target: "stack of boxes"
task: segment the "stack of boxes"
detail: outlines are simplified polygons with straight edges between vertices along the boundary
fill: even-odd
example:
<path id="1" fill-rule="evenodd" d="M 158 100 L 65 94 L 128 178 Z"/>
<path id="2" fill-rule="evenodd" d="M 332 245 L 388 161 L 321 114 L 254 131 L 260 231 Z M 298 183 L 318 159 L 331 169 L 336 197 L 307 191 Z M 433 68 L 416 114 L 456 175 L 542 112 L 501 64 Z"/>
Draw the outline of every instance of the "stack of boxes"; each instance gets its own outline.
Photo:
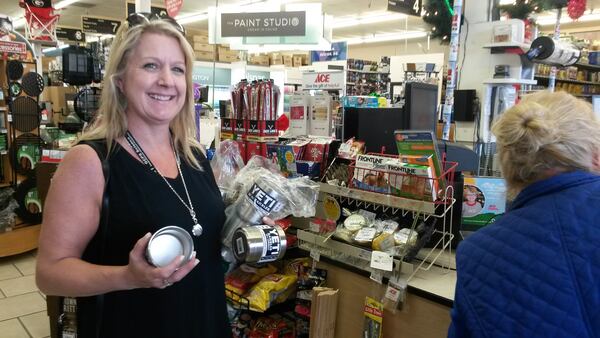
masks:
<path id="1" fill-rule="evenodd" d="M 283 65 L 286 67 L 299 67 L 304 65 L 308 65 L 308 54 L 285 54 L 277 52 L 267 54 L 256 54 L 250 55 L 248 63 L 250 64 L 262 66 L 279 65 Z"/>
<path id="2" fill-rule="evenodd" d="M 188 37 L 188 40 L 193 48 L 196 60 L 203 61 L 215 61 L 228 63 L 240 61 L 240 52 L 232 50 L 226 45 L 221 45 L 209 44 L 208 32 L 198 31 Z"/>

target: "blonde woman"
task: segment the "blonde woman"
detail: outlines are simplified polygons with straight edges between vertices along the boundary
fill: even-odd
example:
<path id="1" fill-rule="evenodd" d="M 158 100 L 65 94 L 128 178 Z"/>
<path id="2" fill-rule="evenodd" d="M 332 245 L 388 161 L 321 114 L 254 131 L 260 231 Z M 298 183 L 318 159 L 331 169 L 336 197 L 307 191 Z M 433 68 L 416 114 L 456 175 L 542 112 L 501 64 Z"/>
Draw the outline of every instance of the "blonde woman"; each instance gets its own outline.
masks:
<path id="1" fill-rule="evenodd" d="M 180 28 L 173 20 L 163 20 L 144 14 L 133 14 L 120 28 L 113 43 L 107 67 L 98 119 L 67 154 L 53 179 L 46 203 L 38 253 L 37 284 L 45 294 L 78 297 L 78 331 L 80 337 L 202 337 L 223 338 L 231 335 L 226 313 L 223 271 L 220 258 L 220 232 L 225 219 L 223 204 L 211 170 L 194 136 L 192 81 L 193 53 Z M 165 267 L 157 268 L 147 262 L 145 252 L 151 233 L 168 225 L 176 225 L 190 232 L 197 252 L 188 263 L 181 265 L 182 258 L 177 258 Z M 105 180 L 99 156 L 90 146 L 93 141 L 102 143 L 108 152 L 110 172 L 106 192 L 109 202 L 106 239 L 102 239 L 99 228 Z M 104 294 L 102 306 L 98 306 L 94 295 Z"/>
<path id="2" fill-rule="evenodd" d="M 600 332 L 600 172 L 600 124 L 595 117 L 590 104 L 563 92 L 541 92 L 525 97 L 522 102 L 505 112 L 494 125 L 493 132 L 496 136 L 502 172 L 514 200 L 509 211 L 499 220 L 477 232 L 459 245 L 457 253 L 457 283 L 449 337 L 562 337 L 597 337 Z"/>

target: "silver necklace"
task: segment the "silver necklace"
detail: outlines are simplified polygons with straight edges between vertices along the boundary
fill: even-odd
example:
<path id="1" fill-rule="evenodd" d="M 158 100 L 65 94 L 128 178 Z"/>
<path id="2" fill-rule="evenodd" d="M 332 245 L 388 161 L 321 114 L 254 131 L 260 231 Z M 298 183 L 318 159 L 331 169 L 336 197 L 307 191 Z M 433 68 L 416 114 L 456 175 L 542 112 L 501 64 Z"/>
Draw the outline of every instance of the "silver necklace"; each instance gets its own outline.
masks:
<path id="1" fill-rule="evenodd" d="M 180 165 L 180 158 L 176 150 L 172 138 L 171 140 L 171 144 L 176 161 L 177 169 L 182 181 L 189 205 L 183 199 L 176 191 L 161 172 L 154 166 L 148 157 L 139 145 L 131 133 L 127 130 L 125 137 L 128 142 L 143 163 L 148 166 L 151 170 L 159 175 L 167 185 L 189 212 L 193 221 L 192 234 L 197 237 L 202 235 L 203 231 L 203 227 L 199 224 L 187 187 Z"/>

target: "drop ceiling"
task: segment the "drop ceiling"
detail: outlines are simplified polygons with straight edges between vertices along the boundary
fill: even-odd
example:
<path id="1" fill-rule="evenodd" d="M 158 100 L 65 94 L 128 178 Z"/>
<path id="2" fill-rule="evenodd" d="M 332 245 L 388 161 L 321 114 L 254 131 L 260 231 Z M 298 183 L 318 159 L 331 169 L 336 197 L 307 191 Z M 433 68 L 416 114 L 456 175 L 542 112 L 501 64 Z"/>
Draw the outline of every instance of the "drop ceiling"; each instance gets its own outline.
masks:
<path id="1" fill-rule="evenodd" d="M 60 11 L 61 17 L 58 25 L 68 27 L 81 27 L 81 16 L 86 15 L 110 18 L 121 20 L 125 18 L 126 0 L 82 0 L 68 6 Z M 408 18 L 378 23 L 374 23 L 343 28 L 334 29 L 334 39 L 361 37 L 399 32 L 406 30 L 429 31 L 428 27 L 419 17 L 409 16 Z M 322 0 L 323 11 L 337 19 L 345 17 L 365 15 L 369 13 L 386 11 L 387 0 Z M 202 12 L 206 11 L 209 6 L 219 6 L 240 4 L 240 0 L 214 0 L 210 1 L 184 0 L 180 15 Z M 18 6 L 18 0 L 1 0 L 0 5 L 0 14 L 5 14 L 14 18 L 23 16 L 24 10 Z M 207 29 L 207 22 L 203 21 L 185 25 L 190 29 Z M 600 9 L 600 0 L 588 0 L 588 8 Z M 152 1 L 153 5 L 164 7 L 164 1 Z M 319 2 L 308 0 L 295 0 L 294 3 L 305 2 Z M 596 23 L 597 28 L 600 29 L 600 23 Z M 52 1 L 57 4 L 58 0 Z"/>

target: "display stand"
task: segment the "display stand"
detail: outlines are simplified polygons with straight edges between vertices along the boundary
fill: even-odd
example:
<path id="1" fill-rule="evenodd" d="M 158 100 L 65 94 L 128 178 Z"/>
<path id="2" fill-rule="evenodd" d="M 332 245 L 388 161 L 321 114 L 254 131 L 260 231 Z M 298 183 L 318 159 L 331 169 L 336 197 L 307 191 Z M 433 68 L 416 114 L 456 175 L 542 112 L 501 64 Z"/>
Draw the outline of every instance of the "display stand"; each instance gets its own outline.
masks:
<path id="1" fill-rule="evenodd" d="M 453 206 L 456 201 L 452 183 L 456 163 L 447 162 L 444 166 L 443 179 L 448 182 L 440 198 L 435 201 L 428 201 L 407 198 L 351 188 L 321 183 L 319 201 L 323 201 L 329 196 L 335 198 L 340 204 L 358 209 L 363 208 L 374 212 L 383 213 L 389 216 L 409 216 L 413 219 L 411 232 L 415 232 L 416 220 L 421 220 L 425 223 L 429 223 L 431 230 L 423 242 L 417 242 L 415 246 L 403 251 L 401 255 L 394 257 L 394 267 L 393 271 L 382 272 L 384 278 L 389 278 L 398 273 L 408 274 L 408 281 L 420 270 L 429 270 L 434 264 L 439 263 L 446 269 L 450 268 L 449 262 L 438 262 L 438 259 L 445 250 L 451 256 L 451 242 L 453 238 Z M 335 261 L 351 265 L 356 268 L 371 273 L 376 272 L 370 267 L 372 252 L 369 248 L 348 243 L 332 238 L 331 234 L 326 235 L 304 230 L 298 230 L 299 247 L 305 250 L 318 253 Z M 431 248 L 427 248 L 422 261 L 417 262 L 413 259 L 417 251 L 422 248 L 426 241 L 435 233 L 440 237 Z M 421 177 L 410 177 L 417 180 Z"/>

